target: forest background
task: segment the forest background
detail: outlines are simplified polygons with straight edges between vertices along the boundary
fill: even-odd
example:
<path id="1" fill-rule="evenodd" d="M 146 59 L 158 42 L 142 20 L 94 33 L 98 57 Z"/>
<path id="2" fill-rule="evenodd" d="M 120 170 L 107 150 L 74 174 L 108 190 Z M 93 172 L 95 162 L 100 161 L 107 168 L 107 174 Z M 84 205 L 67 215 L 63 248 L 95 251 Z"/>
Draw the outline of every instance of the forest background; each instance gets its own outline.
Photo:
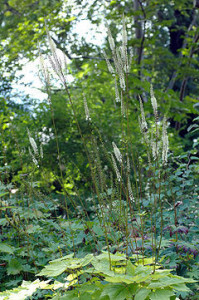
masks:
<path id="1" fill-rule="evenodd" d="M 198 242 L 197 216 L 199 155 L 199 29 L 199 1 L 183 0 L 167 1 L 163 0 L 91 1 L 23 0 L 0 0 L 0 52 L 1 56 L 0 69 L 0 77 L 1 177 L 1 217 L 0 221 L 2 242 L 0 246 L 7 255 L 2 260 L 0 272 L 3 290 L 17 286 L 24 279 L 32 279 L 34 274 L 52 258 L 56 258 L 60 251 L 65 252 L 65 242 L 47 236 L 47 232 L 39 224 L 35 224 L 35 218 L 41 219 L 56 218 L 68 218 L 68 214 L 78 218 L 85 209 L 91 215 L 97 213 L 90 200 L 91 194 L 96 194 L 79 128 L 87 142 L 95 130 L 103 140 L 107 153 L 112 152 L 112 142 L 116 143 L 120 149 L 124 149 L 120 117 L 121 111 L 115 92 L 115 78 L 108 72 L 104 51 L 112 63 L 109 45 L 104 32 L 107 22 L 117 45 L 122 41 L 122 20 L 125 15 L 128 39 L 128 52 L 132 61 L 128 79 L 129 116 L 129 125 L 131 129 L 132 150 L 136 153 L 142 153 L 145 161 L 146 155 L 139 139 L 140 133 L 138 118 L 140 111 L 139 94 L 144 105 L 145 115 L 151 120 L 153 112 L 150 101 L 150 87 L 152 83 L 158 103 L 160 122 L 165 114 L 168 121 L 169 155 L 171 162 L 168 167 L 168 176 L 174 176 L 169 180 L 176 184 L 171 199 L 175 198 L 174 207 L 179 209 L 184 218 L 181 223 L 175 217 L 174 224 L 166 229 L 171 238 L 177 232 L 181 235 L 183 243 L 170 246 L 165 243 L 168 267 L 175 266 L 178 274 L 198 278 L 197 250 Z M 32 95 L 28 96 L 14 89 L 14 83 L 24 80 L 16 76 L 26 62 L 40 58 L 40 52 L 49 68 L 51 83 L 47 99 L 39 101 Z M 68 83 L 69 98 L 49 63 L 49 45 L 46 32 L 46 27 L 66 66 L 65 72 Z M 90 29 L 87 37 L 81 37 L 74 31 L 81 23 L 81 19 L 87 20 L 96 31 Z M 84 242 L 85 248 L 82 252 L 87 253 L 85 239 L 87 235 L 84 228 L 76 223 L 76 230 L 80 232 L 75 247 Z M 42 234 L 44 238 L 41 247 L 45 253 L 45 258 L 39 256 L 37 235 Z M 17 249 L 16 243 L 27 239 L 28 250 Z M 32 137 L 38 146 L 40 155 L 32 150 L 30 143 Z M 89 108 L 91 124 L 85 114 L 85 96 Z M 78 121 L 77 125 L 71 108 L 70 97 L 72 98 Z M 106 170 L 107 163 L 105 158 L 99 150 L 102 167 Z M 44 93 L 46 83 L 40 66 L 38 73 L 44 87 Z M 98 223 L 93 231 L 103 239 Z M 19 223 L 28 224 L 27 231 L 16 224 L 14 218 Z M 180 294 L 183 300 L 188 296 L 189 292 L 184 291 Z M 68 241 L 69 253 L 74 246 L 74 242 Z M 79 194 L 86 202 L 84 209 L 79 199 Z M 184 215 L 189 206 L 190 210 L 188 220 Z M 101 34 L 102 38 L 100 44 L 95 41 Z M 21 211 L 23 204 L 28 210 L 26 215 L 26 209 Z M 142 205 L 147 210 L 148 203 Z M 26 256 L 26 265 L 22 262 Z M 73 201 L 77 203 L 74 210 Z M 66 200 L 69 211 L 65 207 Z M 4 245 L 8 247 L 6 253 Z M 15 236 L 11 242 L 11 236 Z"/>

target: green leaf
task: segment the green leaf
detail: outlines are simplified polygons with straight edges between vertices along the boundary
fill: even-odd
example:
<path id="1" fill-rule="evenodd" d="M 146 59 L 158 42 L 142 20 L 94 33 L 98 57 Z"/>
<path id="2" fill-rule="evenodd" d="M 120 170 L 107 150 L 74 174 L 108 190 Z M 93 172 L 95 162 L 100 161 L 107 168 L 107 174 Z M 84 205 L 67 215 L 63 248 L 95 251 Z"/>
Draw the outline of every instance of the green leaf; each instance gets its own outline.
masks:
<path id="1" fill-rule="evenodd" d="M 145 300 L 149 294 L 150 294 L 151 290 L 145 288 L 141 288 L 135 295 L 135 299 L 133 300 Z"/>
<path id="2" fill-rule="evenodd" d="M 136 267 L 129 261 L 127 263 L 126 271 L 127 275 L 129 275 L 134 276 L 135 274 Z"/>
<path id="3" fill-rule="evenodd" d="M 70 291 L 66 293 L 66 294 L 61 297 L 56 298 L 54 297 L 52 300 L 55 298 L 55 299 L 56 300 L 75 300 L 79 299 L 77 295 L 77 291 Z"/>
<path id="4" fill-rule="evenodd" d="M 124 275 L 120 275 L 114 274 L 114 276 L 109 276 L 105 277 L 105 281 L 111 282 L 114 283 L 119 283 L 123 282 L 129 284 L 134 282 L 134 278 L 129 276 Z"/>
<path id="5" fill-rule="evenodd" d="M 45 267 L 39 274 L 36 275 L 39 276 L 43 276 L 52 277 L 57 276 L 61 274 L 65 271 L 66 271 L 68 264 L 68 263 L 64 261 L 62 261 L 58 262 L 52 263 L 46 266 Z"/>
<path id="6" fill-rule="evenodd" d="M 50 261 L 49 265 L 45 266 L 45 268 L 36 276 L 46 276 L 50 277 L 57 276 L 61 274 L 67 270 L 71 270 L 78 269 L 87 265 L 92 261 L 93 257 L 93 255 L 91 254 L 89 254 L 83 258 L 72 258 L 71 255 L 67 256 L 63 258 L 57 259 L 53 261 Z"/>
<path id="7" fill-rule="evenodd" d="M 190 292 L 190 289 L 184 284 L 174 284 L 176 285 L 172 285 L 172 288 L 175 290 L 179 291 Z"/>
<path id="8" fill-rule="evenodd" d="M 129 290 L 127 285 L 119 284 L 113 284 L 109 285 L 106 285 L 101 295 L 102 296 L 104 296 L 108 295 L 110 299 L 111 300 L 124 300 L 132 295 L 131 291 Z"/>
<path id="9" fill-rule="evenodd" d="M 10 193 L 8 192 L 3 192 L 5 193 L 1 193 L 0 196 L 1 197 L 5 196 L 6 195 Z"/>
<path id="10" fill-rule="evenodd" d="M 10 246 L 11 245 L 8 245 L 4 243 L 0 243 L 0 252 L 5 252 L 6 253 L 13 254 L 15 250 L 15 248 Z"/>
<path id="11" fill-rule="evenodd" d="M 151 292 L 149 295 L 150 299 L 153 300 L 170 300 L 170 297 L 174 295 L 173 291 L 171 290 L 173 289 L 159 289 L 154 292 Z"/>
<path id="12" fill-rule="evenodd" d="M 9 262 L 7 270 L 7 274 L 10 275 L 15 275 L 20 273 L 23 268 L 22 267 L 21 263 L 16 259 L 11 259 Z"/>

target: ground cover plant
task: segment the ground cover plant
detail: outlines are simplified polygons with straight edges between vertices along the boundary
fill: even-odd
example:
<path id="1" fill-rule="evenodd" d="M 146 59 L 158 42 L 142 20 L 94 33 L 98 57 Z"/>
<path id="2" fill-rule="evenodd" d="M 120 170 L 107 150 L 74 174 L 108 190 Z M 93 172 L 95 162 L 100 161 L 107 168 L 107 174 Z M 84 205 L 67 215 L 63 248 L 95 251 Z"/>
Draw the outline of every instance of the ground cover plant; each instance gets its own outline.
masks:
<path id="1" fill-rule="evenodd" d="M 109 28 L 107 30 L 110 47 L 109 54 L 104 53 L 108 69 L 113 77 L 115 89 L 115 117 L 119 125 L 116 129 L 117 133 L 111 141 L 104 138 L 103 133 L 91 118 L 94 112 L 90 110 L 86 95 L 82 95 L 82 104 L 85 110 L 83 120 L 79 120 L 78 108 L 68 88 L 64 67 L 47 27 L 47 35 L 51 52 L 50 61 L 55 73 L 62 83 L 67 99 L 67 108 L 72 116 L 77 130 L 72 132 L 79 136 L 82 153 L 87 159 L 87 171 L 84 175 L 91 176 L 84 194 L 73 184 L 65 179 L 62 152 L 60 147 L 55 115 L 51 99 L 52 95 L 49 71 L 41 54 L 41 65 L 43 80 L 48 93 L 50 110 L 52 119 L 52 129 L 59 174 L 55 179 L 59 187 L 58 193 L 52 194 L 51 186 L 44 186 L 46 178 L 42 180 L 38 170 L 42 169 L 42 161 L 45 156 L 45 152 L 29 128 L 26 135 L 29 141 L 29 163 L 23 165 L 17 176 L 13 176 L 13 183 L 9 183 L 8 174 L 12 173 L 12 166 L 2 166 L 1 201 L 1 263 L 2 299 L 25 299 L 29 297 L 33 299 L 137 299 L 197 299 L 198 260 L 197 219 L 198 183 L 198 172 L 197 141 L 190 153 L 183 153 L 176 157 L 169 150 L 169 138 L 167 117 L 160 113 L 153 86 L 148 85 L 148 93 L 151 100 L 152 110 L 147 107 L 147 114 L 142 96 L 132 100 L 128 80 L 131 70 L 131 54 L 127 47 L 126 21 L 123 17 L 121 46 L 117 47 Z M 140 130 L 132 133 L 131 123 Z M 15 136 L 16 145 L 21 146 Z M 19 190 L 13 194 L 15 186 Z M 80 155 L 77 160 L 83 161 Z M 21 156 L 22 164 L 24 152 Z M 23 279 L 22 285 L 17 287 Z"/>

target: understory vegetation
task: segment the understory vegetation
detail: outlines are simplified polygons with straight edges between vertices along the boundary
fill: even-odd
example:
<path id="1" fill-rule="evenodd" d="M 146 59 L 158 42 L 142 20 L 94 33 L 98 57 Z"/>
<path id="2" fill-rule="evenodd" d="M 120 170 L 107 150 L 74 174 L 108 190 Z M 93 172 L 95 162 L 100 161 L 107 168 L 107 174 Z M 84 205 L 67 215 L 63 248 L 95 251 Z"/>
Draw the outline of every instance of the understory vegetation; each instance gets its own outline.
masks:
<path id="1" fill-rule="evenodd" d="M 47 19 L 45 24 L 48 50 L 38 44 L 38 55 L 40 59 L 40 67 L 39 74 L 48 98 L 40 103 L 30 103 L 33 108 L 29 109 L 22 105 L 7 101 L 6 97 L 2 97 L 0 116 L 1 132 L 0 215 L 0 299 L 34 300 L 41 299 L 63 300 L 67 299 L 136 300 L 161 300 L 198 299 L 199 262 L 198 257 L 199 241 L 198 237 L 199 229 L 198 207 L 199 193 L 199 115 L 196 95 L 197 83 L 189 94 L 176 88 L 183 76 L 188 82 L 188 76 L 177 75 L 176 86 L 165 90 L 163 81 L 170 77 L 166 73 L 160 79 L 161 69 L 160 65 L 156 66 L 158 57 L 157 47 L 151 55 L 150 45 L 142 46 L 145 40 L 141 39 L 142 51 L 138 46 L 137 38 L 129 47 L 128 22 L 130 17 L 127 12 L 120 21 L 118 39 L 113 37 L 117 30 L 106 24 L 107 43 L 100 52 L 100 59 L 98 63 L 68 63 L 64 50 L 59 48 Z M 152 42 L 147 26 L 147 6 L 138 1 L 145 21 L 144 26 L 147 42 Z M 184 68 L 190 68 L 199 63 L 194 51 L 187 62 L 185 58 L 182 63 Z M 193 26 L 187 33 L 187 43 L 198 34 L 198 28 Z M 193 50 L 197 41 L 193 41 L 183 47 L 184 52 Z M 138 63 L 136 54 L 138 49 L 146 54 Z M 71 82 L 68 75 L 72 73 L 74 77 Z M 138 11 L 135 20 L 139 26 Z M 113 7 L 116 1 L 111 1 Z"/>

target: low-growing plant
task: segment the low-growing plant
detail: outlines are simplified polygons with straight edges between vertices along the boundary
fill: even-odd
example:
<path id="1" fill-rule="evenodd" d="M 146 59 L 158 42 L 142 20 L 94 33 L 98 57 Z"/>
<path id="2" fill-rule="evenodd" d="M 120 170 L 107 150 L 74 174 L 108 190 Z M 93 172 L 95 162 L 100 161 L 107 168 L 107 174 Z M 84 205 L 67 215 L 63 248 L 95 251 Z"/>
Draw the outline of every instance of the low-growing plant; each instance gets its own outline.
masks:
<path id="1" fill-rule="evenodd" d="M 145 300 L 165 299 L 172 300 L 177 299 L 175 292 L 184 291 L 190 291 L 185 284 L 194 282 L 194 280 L 181 277 L 171 274 L 171 270 L 164 270 L 158 263 L 156 266 L 156 271 L 154 274 L 154 268 L 155 258 L 144 258 L 144 265 L 143 262 L 143 257 L 132 256 L 127 259 L 125 255 L 119 253 L 110 255 L 106 252 L 103 252 L 97 256 L 90 254 L 82 258 L 75 258 L 73 254 L 65 256 L 50 262 L 37 276 L 46 276 L 49 278 L 55 278 L 63 274 L 67 275 L 65 282 L 55 281 L 53 283 L 49 280 L 44 282 L 37 280 L 31 283 L 24 282 L 21 287 L 9 292 L 1 293 L 0 295 L 11 296 L 23 294 L 29 296 L 38 289 L 42 289 L 57 290 L 53 292 L 52 299 L 56 300 L 75 299 L 106 299 L 115 300 L 113 299 L 124 300 L 130 299 L 139 300 Z"/>

